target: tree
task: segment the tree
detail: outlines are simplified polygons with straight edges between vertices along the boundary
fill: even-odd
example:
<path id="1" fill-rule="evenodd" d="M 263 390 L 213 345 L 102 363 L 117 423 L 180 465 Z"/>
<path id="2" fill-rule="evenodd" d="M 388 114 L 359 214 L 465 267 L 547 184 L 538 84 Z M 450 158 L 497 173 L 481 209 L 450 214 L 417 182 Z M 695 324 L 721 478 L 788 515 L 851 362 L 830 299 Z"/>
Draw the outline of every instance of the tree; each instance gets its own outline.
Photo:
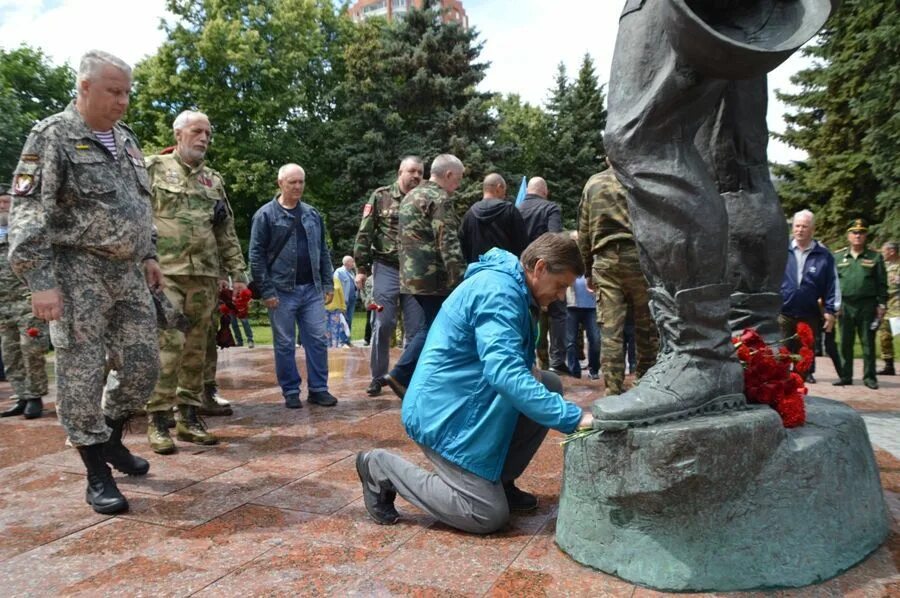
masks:
<path id="1" fill-rule="evenodd" d="M 0 181 L 5 182 L 11 179 L 23 145 L 32 126 L 41 119 L 63 110 L 72 99 L 75 85 L 75 73 L 67 65 L 55 66 L 41 50 L 21 46 L 11 51 L 0 49 Z"/>
<path id="2" fill-rule="evenodd" d="M 846 0 L 832 17 L 814 45 L 804 50 L 804 54 L 817 59 L 812 67 L 798 72 L 791 81 L 801 89 L 795 94 L 778 93 L 779 97 L 797 111 L 785 115 L 787 130 L 778 138 L 807 152 L 808 159 L 787 165 L 775 165 L 775 173 L 783 182 L 778 188 L 787 213 L 808 207 L 817 213 L 817 231 L 827 241 L 844 242 L 844 230 L 851 219 L 861 217 L 875 223 L 873 233 L 886 240 L 900 236 L 900 166 L 896 158 L 900 150 L 900 18 L 895 2 L 875 2 L 868 0 Z"/>
<path id="3" fill-rule="evenodd" d="M 496 95 L 492 103 L 492 110 L 496 112 L 497 124 L 495 143 L 506 155 L 500 166 L 501 174 L 508 177 L 507 181 L 511 188 L 515 190 L 522 176 L 532 176 L 542 173 L 545 165 L 545 157 L 546 145 L 551 133 L 551 121 L 549 115 L 541 108 L 522 101 L 516 93 L 504 96 Z"/>
<path id="4" fill-rule="evenodd" d="M 168 37 L 156 54 L 135 67 L 135 92 L 128 118 L 149 154 L 173 143 L 171 124 L 182 109 L 195 109 L 207 113 L 215 131 L 209 154 L 209 164 L 223 174 L 236 219 L 238 234 L 245 239 L 249 236 L 249 221 L 256 209 L 275 194 L 276 170 L 287 161 L 301 164 L 309 172 L 305 201 L 324 208 L 330 199 L 330 178 L 318 159 L 330 141 L 324 133 L 334 109 L 333 91 L 342 74 L 343 37 L 352 26 L 347 18 L 339 15 L 330 0 L 168 0 L 167 9 L 177 17 L 176 23 L 163 26 Z"/>

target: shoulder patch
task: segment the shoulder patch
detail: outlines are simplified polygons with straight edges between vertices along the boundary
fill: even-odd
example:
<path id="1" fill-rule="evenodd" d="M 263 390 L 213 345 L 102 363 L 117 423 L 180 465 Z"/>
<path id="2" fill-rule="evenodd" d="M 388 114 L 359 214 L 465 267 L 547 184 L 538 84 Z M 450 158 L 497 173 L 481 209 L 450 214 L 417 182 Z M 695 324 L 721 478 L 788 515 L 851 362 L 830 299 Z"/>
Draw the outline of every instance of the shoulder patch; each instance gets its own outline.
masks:
<path id="1" fill-rule="evenodd" d="M 363 217 L 367 217 L 371 215 L 373 211 L 373 207 L 371 203 L 367 203 L 364 205 L 363 212 Z"/>
<path id="2" fill-rule="evenodd" d="M 13 191 L 15 195 L 23 196 L 27 196 L 34 190 L 35 182 L 34 176 L 30 174 L 18 174 L 14 176 L 13 185 Z"/>

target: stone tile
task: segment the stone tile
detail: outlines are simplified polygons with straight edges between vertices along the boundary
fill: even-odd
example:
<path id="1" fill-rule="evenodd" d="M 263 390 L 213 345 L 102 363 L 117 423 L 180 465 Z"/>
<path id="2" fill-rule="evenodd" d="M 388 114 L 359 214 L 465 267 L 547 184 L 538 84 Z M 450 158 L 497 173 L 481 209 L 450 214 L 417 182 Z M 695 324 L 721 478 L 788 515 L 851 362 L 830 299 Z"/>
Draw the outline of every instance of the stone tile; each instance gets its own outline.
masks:
<path id="1" fill-rule="evenodd" d="M 278 489 L 255 498 L 254 503 L 259 504 L 323 514 L 331 514 L 341 509 L 363 494 L 355 467 L 355 458 L 349 455 L 316 472 Z"/>
<path id="2" fill-rule="evenodd" d="M 396 525 L 380 526 L 369 517 L 361 497 L 330 516 L 323 516 L 304 527 L 304 537 L 311 540 L 364 548 L 392 551 L 434 523 L 434 519 L 398 497 L 396 505 L 403 517 Z"/>

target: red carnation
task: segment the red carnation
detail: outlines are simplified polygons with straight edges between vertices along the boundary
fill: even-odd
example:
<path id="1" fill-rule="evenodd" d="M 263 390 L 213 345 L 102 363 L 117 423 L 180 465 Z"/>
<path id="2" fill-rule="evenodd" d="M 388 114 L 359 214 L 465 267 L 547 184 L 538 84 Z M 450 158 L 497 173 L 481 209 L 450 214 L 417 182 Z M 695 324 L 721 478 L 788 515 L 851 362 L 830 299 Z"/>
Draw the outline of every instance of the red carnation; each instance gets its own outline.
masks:
<path id="1" fill-rule="evenodd" d="M 797 334 L 803 346 L 807 348 L 812 348 L 814 344 L 814 337 L 813 332 L 809 325 L 803 322 L 797 323 Z"/>
<path id="2" fill-rule="evenodd" d="M 223 303 L 219 304 L 218 308 L 221 314 L 226 315 L 228 315 L 230 311 L 228 307 L 228 306 Z"/>
<path id="3" fill-rule="evenodd" d="M 802 346 L 799 351 L 800 359 L 795 365 L 795 371 L 799 373 L 801 376 L 805 376 L 812 366 L 814 361 L 815 355 L 812 349 L 806 346 Z"/>
<path id="4" fill-rule="evenodd" d="M 776 410 L 782 418 L 784 427 L 791 428 L 805 424 L 805 402 L 802 395 L 795 393 L 780 400 L 775 406 Z"/>
<path id="5" fill-rule="evenodd" d="M 40 330 L 35 327 L 30 327 L 26 330 L 26 334 L 30 337 L 35 338 L 39 336 L 40 334 Z"/>
<path id="6" fill-rule="evenodd" d="M 244 300 L 248 302 L 252 299 L 252 291 L 248 288 L 246 288 L 241 291 L 240 290 L 239 297 L 243 300 Z"/>

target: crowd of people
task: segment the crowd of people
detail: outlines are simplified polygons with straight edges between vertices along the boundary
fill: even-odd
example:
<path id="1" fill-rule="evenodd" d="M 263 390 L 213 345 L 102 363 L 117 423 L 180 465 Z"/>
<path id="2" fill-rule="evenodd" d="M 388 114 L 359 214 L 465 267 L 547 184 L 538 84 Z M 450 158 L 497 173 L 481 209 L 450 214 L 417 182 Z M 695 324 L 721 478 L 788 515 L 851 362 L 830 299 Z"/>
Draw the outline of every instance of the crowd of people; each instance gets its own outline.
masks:
<path id="1" fill-rule="evenodd" d="M 484 534 L 503 527 L 511 511 L 535 509 L 538 499 L 515 485 L 551 427 L 566 434 L 592 424 L 592 414 L 564 398 L 562 377 L 581 376 L 580 346 L 584 343 L 589 379 L 603 378 L 608 398 L 626 394 L 626 362 L 639 380 L 653 367 L 661 346 L 650 308 L 666 311 L 665 296 L 653 295 L 644 274 L 621 175 L 611 164 L 586 182 L 579 207 L 577 231 L 563 232 L 560 206 L 550 200 L 546 179 L 533 177 L 519 206 L 508 200 L 506 180 L 495 172 L 484 177 L 482 198 L 460 218 L 452 200 L 466 173 L 463 161 L 451 154 L 437 155 L 428 166 L 416 155 L 401 159 L 395 182 L 375 190 L 364 206 L 352 254 L 334 269 L 321 214 L 303 199 L 308 175 L 299 164 L 285 163 L 274 176 L 279 191 L 253 214 L 248 263 L 243 258 L 223 177 L 205 162 L 213 125 L 203 112 L 183 111 L 172 123 L 174 146 L 146 158 L 133 132 L 122 123 L 131 87 L 131 67 L 108 53 L 91 50 L 80 61 L 76 98 L 65 111 L 37 123 L 24 145 L 9 194 L 0 192 L 1 345 L 16 402 L 3 416 L 40 417 L 47 384 L 44 356 L 51 340 L 56 352 L 57 416 L 88 472 L 87 501 L 97 513 L 118 513 L 128 508 L 109 467 L 130 475 L 146 475 L 151 465 L 122 444 L 123 427 L 133 414 L 147 413 L 149 448 L 163 456 L 177 451 L 175 440 L 204 445 L 219 442 L 200 415 L 229 415 L 233 408 L 216 392 L 216 303 L 222 291 L 240 296 L 251 284 L 268 311 L 273 337 L 275 374 L 287 409 L 303 408 L 296 344 L 305 350 L 307 404 L 331 408 L 339 400 L 329 392 L 327 351 L 348 344 L 358 295 L 366 304 L 371 378 L 365 392 L 376 397 L 387 387 L 402 400 L 402 424 L 435 468 L 432 473 L 385 449 L 360 452 L 356 461 L 367 510 L 378 524 L 393 524 L 400 517 L 393 504 L 397 493 L 451 527 Z M 890 315 L 900 315 L 900 260 L 895 243 L 885 243 L 882 256 L 866 247 L 866 224 L 858 219 L 848 229 L 849 246 L 833 255 L 814 238 L 814 214 L 805 210 L 795 215 L 781 291 L 782 338 L 791 339 L 798 322 L 808 322 L 820 336 L 840 375 L 836 384 L 851 384 L 854 336 L 862 340 L 865 384 L 875 389 L 874 330 Z M 401 313 L 406 341 L 399 359 L 391 367 L 390 348 Z M 893 375 L 892 335 L 882 332 L 883 374 Z M 253 347 L 252 328 L 243 320 L 247 343 Z M 842 333 L 839 351 L 834 340 L 836 321 Z"/>

